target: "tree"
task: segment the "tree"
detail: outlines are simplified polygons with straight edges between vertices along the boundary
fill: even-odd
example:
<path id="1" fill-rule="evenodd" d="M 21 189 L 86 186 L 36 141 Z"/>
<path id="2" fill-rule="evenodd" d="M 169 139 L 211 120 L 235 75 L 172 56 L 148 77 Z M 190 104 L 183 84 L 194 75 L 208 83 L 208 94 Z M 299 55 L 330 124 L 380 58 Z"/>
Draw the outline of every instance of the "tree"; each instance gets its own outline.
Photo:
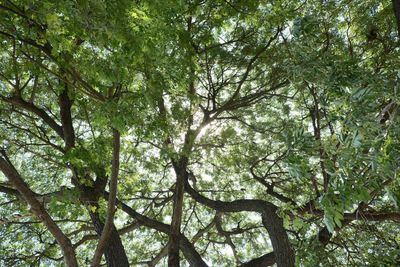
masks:
<path id="1" fill-rule="evenodd" d="M 400 262 L 399 207 L 400 202 L 398 105 L 399 71 L 398 1 L 169 1 L 50 1 L 0 0 L 0 150 L 0 238 L 0 266 L 99 266 L 102 262 L 109 266 L 234 266 L 342 266 L 394 266 Z"/>

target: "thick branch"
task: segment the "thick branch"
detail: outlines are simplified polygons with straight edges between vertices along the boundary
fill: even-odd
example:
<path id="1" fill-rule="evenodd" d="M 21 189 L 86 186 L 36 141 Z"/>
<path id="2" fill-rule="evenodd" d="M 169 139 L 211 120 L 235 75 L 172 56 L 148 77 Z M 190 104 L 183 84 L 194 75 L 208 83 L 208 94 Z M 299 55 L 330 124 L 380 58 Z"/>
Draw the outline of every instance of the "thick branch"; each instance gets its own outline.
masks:
<path id="1" fill-rule="evenodd" d="M 0 169 L 21 195 L 24 200 L 30 205 L 32 211 L 44 224 L 54 237 L 60 246 L 63 251 L 65 261 L 68 266 L 73 267 L 78 266 L 74 250 L 70 240 L 61 230 L 46 211 L 42 204 L 37 200 L 34 192 L 30 190 L 29 186 L 28 186 L 8 159 L 3 150 L 0 159 Z"/>
<path id="2" fill-rule="evenodd" d="M 72 122 L 71 109 L 72 104 L 70 98 L 69 100 L 68 92 L 68 88 L 67 84 L 64 84 L 64 89 L 60 95 L 59 98 L 60 114 L 62 125 L 63 134 L 65 143 L 65 148 L 67 151 L 73 147 L 75 142 L 75 134 Z"/>
<path id="3" fill-rule="evenodd" d="M 185 178 L 186 174 L 187 158 L 183 157 L 178 163 L 174 164 L 176 175 L 176 180 L 174 196 L 173 211 L 171 226 L 169 241 L 168 252 L 168 267 L 179 267 L 179 256 L 180 232 L 182 217 L 183 209 L 184 183 Z"/>
<path id="4" fill-rule="evenodd" d="M 239 266 L 243 267 L 259 267 L 272 266 L 276 261 L 274 252 L 270 252 L 262 256 L 251 260 Z"/>
<path id="5" fill-rule="evenodd" d="M 170 234 L 170 225 L 165 224 L 149 218 L 137 212 L 122 202 L 117 200 L 119 206 L 121 206 L 122 210 L 136 220 L 140 224 L 147 227 L 151 228 L 166 234 Z M 180 250 L 181 250 L 191 266 L 198 267 L 207 267 L 207 265 L 202 259 L 198 252 L 195 249 L 192 243 L 182 234 L 180 234 L 179 243 Z M 109 194 L 105 194 L 106 197 Z"/>
<path id="6" fill-rule="evenodd" d="M 115 129 L 113 129 L 113 153 L 111 174 L 110 187 L 110 192 L 108 198 L 108 204 L 107 215 L 104 227 L 99 241 L 95 252 L 91 266 L 96 267 L 100 265 L 101 258 L 105 248 L 108 240 L 110 236 L 113 224 L 113 220 L 115 211 L 116 198 L 119 167 L 120 141 L 120 136 L 119 132 Z"/>
<path id="7" fill-rule="evenodd" d="M 274 249 L 274 253 L 276 257 L 276 261 L 279 267 L 283 266 L 287 267 L 294 266 L 295 262 L 294 252 L 291 247 L 287 234 L 283 226 L 282 220 L 276 213 L 277 207 L 271 203 L 261 200 L 250 200 L 244 199 L 228 202 L 212 200 L 203 196 L 191 187 L 188 181 L 185 181 L 185 190 L 195 200 L 200 203 L 218 211 L 227 212 L 251 211 L 260 213 L 262 217 L 262 221 L 270 236 L 272 245 Z"/>

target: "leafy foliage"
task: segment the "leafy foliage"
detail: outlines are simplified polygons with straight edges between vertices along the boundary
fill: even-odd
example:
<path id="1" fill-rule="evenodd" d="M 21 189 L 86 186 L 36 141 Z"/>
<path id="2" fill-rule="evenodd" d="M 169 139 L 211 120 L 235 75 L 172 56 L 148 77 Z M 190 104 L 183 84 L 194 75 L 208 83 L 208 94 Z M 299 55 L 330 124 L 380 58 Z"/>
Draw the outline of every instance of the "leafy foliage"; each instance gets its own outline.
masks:
<path id="1" fill-rule="evenodd" d="M 112 164 L 112 128 L 122 133 L 116 212 L 114 222 L 130 265 L 166 266 L 167 246 L 170 233 L 157 223 L 169 225 L 173 222 L 180 176 L 183 172 L 187 183 L 182 208 L 181 231 L 205 262 L 212 266 L 250 266 L 251 260 L 274 251 L 272 234 L 255 210 L 224 211 L 205 203 L 188 190 L 188 186 L 205 198 L 233 203 L 240 200 L 258 200 L 275 206 L 299 266 L 397 266 L 400 261 L 400 236 L 398 232 L 400 197 L 400 133 L 398 113 L 400 72 L 400 50 L 392 1 L 290 1 L 286 0 L 268 1 L 39 1 L 18 0 L 0 2 L 0 146 L 39 201 L 72 243 L 80 266 L 89 265 L 95 249 L 99 233 L 96 217 L 103 223 L 107 214 L 106 192 Z M 62 266 L 62 250 L 5 175 L 0 174 L 0 266 Z M 125 206 L 154 221 L 149 222 L 128 212 Z M 190 261 L 183 252 L 180 262 L 186 266 Z"/>

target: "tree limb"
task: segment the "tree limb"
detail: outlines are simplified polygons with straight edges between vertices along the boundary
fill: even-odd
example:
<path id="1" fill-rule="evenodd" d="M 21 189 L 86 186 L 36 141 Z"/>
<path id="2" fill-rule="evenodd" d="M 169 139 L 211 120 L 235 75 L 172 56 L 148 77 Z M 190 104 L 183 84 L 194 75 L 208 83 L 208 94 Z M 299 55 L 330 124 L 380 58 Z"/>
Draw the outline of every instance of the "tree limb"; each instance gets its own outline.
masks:
<path id="1" fill-rule="evenodd" d="M 66 264 L 70 267 L 76 267 L 78 266 L 74 250 L 72 244 L 70 240 L 61 230 L 58 226 L 53 220 L 47 212 L 41 203 L 36 199 L 36 195 L 29 187 L 22 178 L 18 172 L 11 163 L 8 159 L 4 151 L 1 151 L 0 162 L 0 169 L 21 195 L 24 200 L 30 205 L 32 211 L 44 224 L 54 237 L 60 246 L 63 251 L 64 257 Z"/>
<path id="2" fill-rule="evenodd" d="M 108 198 L 108 205 L 106 221 L 105 222 L 102 233 L 94 254 L 91 266 L 94 267 L 100 266 L 100 263 L 102 255 L 106 246 L 111 233 L 115 211 L 116 198 L 118 177 L 119 168 L 120 140 L 120 134 L 117 129 L 113 129 L 113 153 L 111 174 L 110 185 L 110 192 Z"/>

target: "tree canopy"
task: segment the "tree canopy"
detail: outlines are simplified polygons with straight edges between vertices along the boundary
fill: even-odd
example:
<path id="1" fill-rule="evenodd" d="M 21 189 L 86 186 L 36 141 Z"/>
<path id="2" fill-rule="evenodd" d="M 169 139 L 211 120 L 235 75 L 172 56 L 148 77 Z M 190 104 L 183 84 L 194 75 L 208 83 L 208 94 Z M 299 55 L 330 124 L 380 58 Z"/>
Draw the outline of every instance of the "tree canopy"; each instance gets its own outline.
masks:
<path id="1" fill-rule="evenodd" d="M 0 0 L 0 266 L 273 266 L 398 266 L 400 262 L 400 180 L 399 176 L 400 148 L 400 130 L 398 113 L 400 81 L 400 1 L 356 0 L 279 0 L 263 1 L 227 0 L 154 1 L 148 0 L 90 0 L 74 1 Z"/>

